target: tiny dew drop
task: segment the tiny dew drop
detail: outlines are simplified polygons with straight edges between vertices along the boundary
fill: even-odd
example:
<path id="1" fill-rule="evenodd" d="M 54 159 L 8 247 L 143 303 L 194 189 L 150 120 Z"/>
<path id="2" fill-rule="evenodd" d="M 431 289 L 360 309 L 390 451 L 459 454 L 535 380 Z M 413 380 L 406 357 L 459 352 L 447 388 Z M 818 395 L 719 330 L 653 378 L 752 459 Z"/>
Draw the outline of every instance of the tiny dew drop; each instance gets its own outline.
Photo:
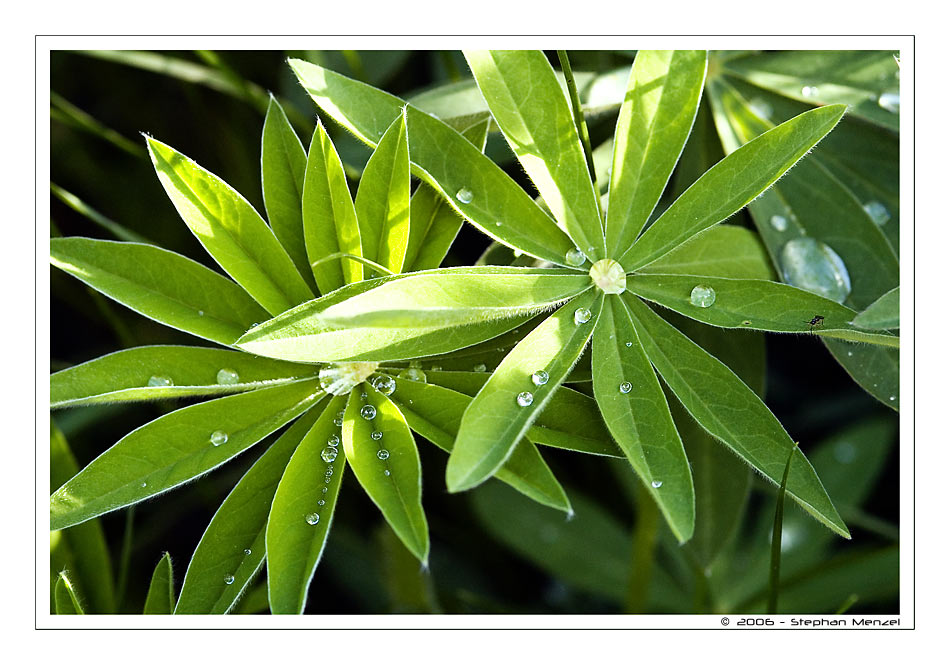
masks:
<path id="1" fill-rule="evenodd" d="M 784 232 L 788 227 L 788 219 L 781 215 L 773 215 L 770 219 L 770 224 L 774 230 L 780 232 Z"/>
<path id="2" fill-rule="evenodd" d="M 549 376 L 547 372 L 543 370 L 538 370 L 531 375 L 531 379 L 534 384 L 539 387 L 545 385 L 549 380 Z"/>
<path id="3" fill-rule="evenodd" d="M 711 287 L 703 285 L 697 285 L 692 290 L 690 296 L 690 301 L 692 305 L 703 308 L 707 308 L 714 304 L 716 297 L 715 290 Z"/>
<path id="4" fill-rule="evenodd" d="M 390 476 L 391 474 L 390 470 L 388 469 L 387 469 L 383 471 L 383 472 L 385 476 Z"/>
<path id="5" fill-rule="evenodd" d="M 338 452 L 337 448 L 328 446 L 322 450 L 321 455 L 321 459 L 325 462 L 330 463 L 334 461 L 338 456 Z"/>
<path id="6" fill-rule="evenodd" d="M 818 95 L 819 91 L 817 87 L 813 86 L 804 86 L 801 91 L 802 96 L 807 97 L 814 97 Z"/>
<path id="7" fill-rule="evenodd" d="M 246 555 L 250 555 L 252 552 L 252 550 L 248 548 L 245 548 L 244 550 L 244 554 Z"/>
<path id="8" fill-rule="evenodd" d="M 565 260 L 568 265 L 574 267 L 578 267 L 582 265 L 587 261 L 587 257 L 583 251 L 577 248 L 566 251 Z"/>
<path id="9" fill-rule="evenodd" d="M 371 433 L 371 439 L 375 441 L 380 441 L 383 437 L 383 432 L 378 430 L 376 430 Z"/>
<path id="10" fill-rule="evenodd" d="M 377 412 L 375 406 L 367 404 L 363 406 L 360 410 L 360 414 L 363 418 L 367 420 L 371 420 L 375 418 Z"/>
<path id="11" fill-rule="evenodd" d="M 322 499 L 319 499 L 317 503 L 318 506 L 324 506 L 326 502 Z"/>
<path id="12" fill-rule="evenodd" d="M 895 395 L 891 395 L 889 398 L 889 401 L 894 401 L 896 400 L 896 396 Z"/>
<path id="13" fill-rule="evenodd" d="M 890 220 L 891 216 L 886 206 L 880 202 L 875 200 L 864 203 L 863 208 L 865 211 L 878 226 L 882 226 Z"/>
<path id="14" fill-rule="evenodd" d="M 632 347 L 632 343 L 633 342 L 629 341 L 625 343 L 625 346 L 629 348 Z"/>
<path id="15" fill-rule="evenodd" d="M 334 434 L 328 438 L 327 445 L 335 447 L 339 446 L 340 441 L 340 437 L 338 435 Z"/>
<path id="16" fill-rule="evenodd" d="M 396 381 L 391 377 L 383 375 L 373 380 L 372 385 L 377 391 L 387 396 L 391 395 L 396 389 Z"/>
<path id="17" fill-rule="evenodd" d="M 471 202 L 473 199 L 473 193 L 470 189 L 462 187 L 456 194 L 458 201 L 464 204 L 472 203 Z"/>
<path id="18" fill-rule="evenodd" d="M 227 585 L 232 585 L 235 580 L 234 576 L 229 574 L 224 577 L 224 583 Z"/>
<path id="19" fill-rule="evenodd" d="M 581 325 L 586 323 L 590 320 L 592 315 L 590 310 L 586 308 L 578 308 L 574 313 L 574 321 L 575 325 Z"/>
<path id="20" fill-rule="evenodd" d="M 314 512 L 307 515 L 305 519 L 308 524 L 313 525 L 317 525 L 320 520 L 320 515 Z"/>
<path id="21" fill-rule="evenodd" d="M 752 322 L 751 320 L 743 320 L 741 324 L 745 326 L 749 326 L 753 323 Z"/>
<path id="22" fill-rule="evenodd" d="M 532 393 L 526 391 L 518 394 L 516 400 L 518 405 L 524 407 L 530 406 L 533 402 L 534 397 Z"/>
<path id="23" fill-rule="evenodd" d="M 339 416 L 334 419 L 333 424 L 338 427 L 339 427 L 343 425 L 343 418 Z"/>
<path id="24" fill-rule="evenodd" d="M 427 378 L 423 370 L 413 367 L 404 370 L 399 373 L 398 377 L 402 379 L 423 383 L 427 383 Z"/>
<path id="25" fill-rule="evenodd" d="M 620 384 L 619 389 L 620 393 L 625 394 L 629 394 L 632 390 L 633 386 L 630 382 L 624 382 Z"/>
<path id="26" fill-rule="evenodd" d="M 664 482 L 662 481 L 655 480 L 651 482 L 651 486 L 654 488 L 660 488 Z"/>
<path id="27" fill-rule="evenodd" d="M 216 379 L 218 384 L 225 385 L 231 385 L 238 384 L 240 380 L 239 375 L 236 371 L 228 368 L 222 368 L 217 373 Z"/>
<path id="28" fill-rule="evenodd" d="M 147 487 L 147 482 L 142 482 L 140 486 L 144 488 Z"/>
<path id="29" fill-rule="evenodd" d="M 228 442 L 228 435 L 225 431 L 217 430 L 212 433 L 210 437 L 210 441 L 215 447 L 220 446 Z"/>
<path id="30" fill-rule="evenodd" d="M 173 382 L 171 378 L 166 376 L 151 376 L 147 382 L 148 387 L 163 387 L 174 386 Z"/>
<path id="31" fill-rule="evenodd" d="M 434 365 L 431 367 L 431 371 L 442 371 L 442 366 L 438 365 Z"/>
<path id="32" fill-rule="evenodd" d="M 473 369 L 474 372 L 483 372 L 487 371 L 487 366 L 483 363 L 474 366 Z"/>
<path id="33" fill-rule="evenodd" d="M 382 461 L 383 461 L 387 460 L 390 456 L 390 454 L 388 450 L 384 449 L 380 449 L 377 453 L 377 458 Z"/>

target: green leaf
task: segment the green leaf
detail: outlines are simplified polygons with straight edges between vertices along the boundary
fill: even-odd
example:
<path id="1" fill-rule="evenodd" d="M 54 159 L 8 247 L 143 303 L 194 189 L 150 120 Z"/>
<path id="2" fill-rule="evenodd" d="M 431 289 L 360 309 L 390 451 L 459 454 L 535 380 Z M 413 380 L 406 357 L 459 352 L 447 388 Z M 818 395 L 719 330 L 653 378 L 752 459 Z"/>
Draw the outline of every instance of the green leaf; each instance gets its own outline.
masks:
<path id="1" fill-rule="evenodd" d="M 147 238 L 106 217 L 73 194 L 50 182 L 50 190 L 57 198 L 71 208 L 107 231 L 120 240 L 145 244 L 152 244 Z"/>
<path id="2" fill-rule="evenodd" d="M 437 190 L 423 182 L 419 184 L 410 201 L 410 229 L 404 265 L 410 271 L 426 270 L 439 267 L 461 228 L 463 220 Z M 483 152 L 485 147 L 489 123 L 487 118 L 463 130 L 462 135 Z"/>
<path id="3" fill-rule="evenodd" d="M 115 592 L 111 559 L 102 526 L 98 520 L 91 520 L 66 531 L 59 531 L 50 533 L 50 563 L 51 575 L 56 578 L 59 571 L 68 570 L 78 586 L 86 590 L 89 613 L 109 614 L 115 612 Z M 80 470 L 64 435 L 51 418 L 50 423 L 50 491 L 55 490 Z"/>
<path id="4" fill-rule="evenodd" d="M 465 50 L 464 54 L 495 121 L 558 223 L 592 261 L 605 257 L 603 229 L 595 191 L 581 142 L 568 101 L 545 55 L 540 51 L 497 51 Z"/>
<path id="5" fill-rule="evenodd" d="M 472 396 L 438 385 L 398 378 L 396 382 L 397 390 L 389 397 L 398 407 L 410 428 L 443 450 L 450 453 L 454 446 L 464 412 L 472 400 Z M 542 504 L 567 512 L 572 508 L 562 488 L 533 443 L 528 440 L 522 439 L 506 462 L 495 472 L 495 477 L 511 486 L 523 494 Z"/>
<path id="6" fill-rule="evenodd" d="M 627 90 L 616 127 L 606 228 L 608 252 L 612 255 L 623 253 L 633 244 L 659 200 L 687 140 L 696 115 L 706 74 L 706 51 L 656 51 L 640 50 L 637 54 L 629 79 Z"/>
<path id="7" fill-rule="evenodd" d="M 58 615 L 80 615 L 85 614 L 72 583 L 69 578 L 67 571 L 60 571 L 54 590 L 54 601 L 55 613 Z"/>
<path id="8" fill-rule="evenodd" d="M 568 236 L 558 231 L 552 219 L 533 202 L 528 194 L 477 148 L 456 131 L 439 120 L 409 105 L 405 110 L 413 172 L 442 194 L 452 207 L 478 228 L 496 240 L 533 256 L 559 264 L 565 264 L 565 254 L 574 247 Z M 320 108 L 366 143 L 375 146 L 394 119 L 402 112 L 406 102 L 390 94 L 307 62 L 291 59 L 290 63 L 302 85 Z M 466 204 L 457 197 L 460 192 L 466 199 L 469 191 L 472 199 Z"/>
<path id="9" fill-rule="evenodd" d="M 841 118 L 847 108 L 842 105 L 833 105 L 806 112 L 757 137 L 726 157 L 708 171 L 670 206 L 621 258 L 620 263 L 629 271 L 635 270 L 656 260 L 696 234 L 720 222 L 740 210 L 772 185 L 830 131 Z"/>
<path id="10" fill-rule="evenodd" d="M 204 474 L 242 452 L 314 405 L 323 394 L 316 380 L 307 380 L 226 397 L 190 406 L 165 415 L 131 432 L 94 460 L 50 497 L 50 530 L 62 529 L 159 494 Z M 215 446 L 211 440 L 213 434 L 220 443 Z"/>
<path id="11" fill-rule="evenodd" d="M 900 290 L 898 286 L 883 295 L 854 318 L 853 325 L 865 329 L 896 329 L 900 327 Z"/>
<path id="12" fill-rule="evenodd" d="M 644 485 L 645 490 L 658 505 L 672 532 L 681 543 L 690 540 L 694 529 L 695 515 L 695 497 L 689 463 L 659 382 L 638 338 L 631 314 L 621 299 L 611 297 L 605 305 L 594 331 L 592 353 L 593 387 L 597 403 L 608 427 Z"/>
<path id="13" fill-rule="evenodd" d="M 301 209 L 307 158 L 304 148 L 278 101 L 271 95 L 266 114 L 262 136 L 261 171 L 263 197 L 268 220 L 275 235 L 293 261 L 299 273 L 312 289 L 316 287 L 309 263 L 304 237 L 302 210 Z"/>
<path id="14" fill-rule="evenodd" d="M 572 300 L 528 334 L 502 362 L 465 412 L 457 440 L 446 469 L 446 478 L 449 492 L 457 492 L 474 487 L 492 475 L 510 455 L 515 445 L 526 433 L 581 355 L 590 339 L 602 306 L 602 294 L 591 291 Z M 579 324 L 575 323 L 576 312 L 586 310 L 590 320 Z M 531 376 L 540 370 L 547 373 L 547 381 L 535 382 Z M 531 394 L 530 404 L 522 406 L 523 398 Z"/>
<path id="15" fill-rule="evenodd" d="M 362 487 L 377 506 L 393 530 L 414 556 L 427 565 L 429 550 L 428 528 L 421 501 L 421 465 L 413 436 L 401 412 L 385 395 L 364 384 L 366 399 L 361 399 L 359 386 L 350 393 L 343 422 L 343 444 L 347 460 Z M 373 432 L 382 432 L 378 440 L 372 438 Z"/>
<path id="16" fill-rule="evenodd" d="M 335 422 L 346 401 L 343 395 L 331 399 L 319 419 L 306 432 L 286 466 L 277 486 L 266 522 L 266 540 L 269 605 L 273 614 L 301 614 L 305 606 L 309 585 L 322 554 L 331 526 L 346 463 L 339 446 L 341 429 Z M 335 446 L 328 445 L 331 440 L 336 442 Z"/>
<path id="17" fill-rule="evenodd" d="M 867 333 L 854 329 L 851 322 L 855 315 L 854 311 L 834 301 L 792 286 L 764 280 L 734 279 L 703 276 L 679 275 L 632 275 L 627 278 L 627 287 L 629 291 L 701 322 L 727 328 L 745 328 L 788 333 L 814 333 L 822 336 L 894 347 L 899 347 L 899 337 L 890 335 Z M 713 290 L 715 301 L 707 307 L 692 303 L 692 294 L 697 287 Z M 812 323 L 817 316 L 824 317 L 820 321 Z"/>
<path id="18" fill-rule="evenodd" d="M 71 237 L 50 239 L 51 264 L 73 276 L 114 300 L 155 321 L 225 345 L 230 345 L 255 323 L 267 319 L 267 312 L 251 299 L 237 284 L 193 261 L 175 253 L 149 245 Z"/>
<path id="19" fill-rule="evenodd" d="M 304 436 L 324 409 L 317 407 L 310 410 L 295 421 L 258 459 L 235 486 L 216 512 L 200 540 L 186 571 L 175 614 L 223 614 L 231 612 L 243 593 L 263 566 L 265 558 L 265 532 L 274 495 L 289 460 Z M 272 568 L 267 575 L 272 580 L 275 573 Z"/>
<path id="20" fill-rule="evenodd" d="M 787 452 L 794 444 L 782 426 L 757 395 L 728 368 L 663 320 L 634 296 L 623 296 L 634 317 L 634 326 L 650 360 L 670 388 L 694 418 L 709 432 L 775 484 L 779 484 L 785 465 Z M 849 533 L 808 460 L 799 450 L 793 461 L 787 491 L 808 513 L 840 535 L 849 538 Z"/>
<path id="21" fill-rule="evenodd" d="M 146 597 L 143 614 L 148 615 L 157 614 L 170 615 L 175 604 L 172 563 L 170 555 L 166 552 L 155 567 Z"/>
<path id="22" fill-rule="evenodd" d="M 363 278 L 363 267 L 361 263 L 349 260 L 323 262 L 317 265 L 312 263 L 341 252 L 362 257 L 360 229 L 342 162 L 322 123 L 318 121 L 309 149 L 302 203 L 304 231 L 307 253 L 315 277 L 321 292 L 329 293 L 347 283 L 360 282 Z"/>
<path id="23" fill-rule="evenodd" d="M 180 215 L 195 236 L 218 263 L 231 276 L 259 303 L 273 315 L 313 298 L 313 294 L 272 231 L 247 200 L 222 180 L 169 146 L 149 138 L 148 147 L 158 176 Z"/>
<path id="24" fill-rule="evenodd" d="M 387 592 L 390 612 L 394 614 L 428 614 L 441 613 L 433 582 L 431 571 L 420 567 L 417 559 L 405 548 L 391 529 L 386 524 L 381 524 L 374 534 L 373 544 L 377 550 L 383 583 Z"/>
<path id="25" fill-rule="evenodd" d="M 405 112 L 395 119 L 381 139 L 363 171 L 355 201 L 355 205 L 364 257 L 378 263 L 393 273 L 402 272 L 408 243 L 410 212 L 410 174 L 408 141 Z"/>
<path id="26" fill-rule="evenodd" d="M 647 273 L 705 275 L 730 278 L 767 280 L 774 279 L 775 274 L 764 246 L 756 233 L 745 228 L 729 224 L 723 224 L 711 228 L 698 234 L 653 263 L 638 270 L 640 274 Z"/>
<path id="27" fill-rule="evenodd" d="M 149 346 L 122 350 L 50 375 L 50 407 L 55 408 L 113 402 L 164 399 L 225 394 L 246 391 L 287 382 L 314 375 L 317 368 L 256 357 L 240 351 L 184 346 Z"/>

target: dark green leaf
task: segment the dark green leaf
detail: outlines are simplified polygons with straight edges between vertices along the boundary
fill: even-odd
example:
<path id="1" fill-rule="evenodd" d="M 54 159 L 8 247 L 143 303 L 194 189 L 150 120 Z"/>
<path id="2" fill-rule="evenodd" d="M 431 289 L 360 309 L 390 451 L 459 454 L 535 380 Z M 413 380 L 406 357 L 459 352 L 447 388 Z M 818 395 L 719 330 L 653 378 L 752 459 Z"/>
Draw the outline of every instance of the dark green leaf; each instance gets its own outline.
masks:
<path id="1" fill-rule="evenodd" d="M 170 615 L 175 604 L 172 563 L 170 555 L 166 552 L 155 567 L 148 590 L 143 612 L 146 615 L 155 614 Z"/>
<path id="2" fill-rule="evenodd" d="M 854 318 L 853 325 L 866 329 L 896 329 L 900 327 L 900 291 L 898 286 L 883 295 Z"/>

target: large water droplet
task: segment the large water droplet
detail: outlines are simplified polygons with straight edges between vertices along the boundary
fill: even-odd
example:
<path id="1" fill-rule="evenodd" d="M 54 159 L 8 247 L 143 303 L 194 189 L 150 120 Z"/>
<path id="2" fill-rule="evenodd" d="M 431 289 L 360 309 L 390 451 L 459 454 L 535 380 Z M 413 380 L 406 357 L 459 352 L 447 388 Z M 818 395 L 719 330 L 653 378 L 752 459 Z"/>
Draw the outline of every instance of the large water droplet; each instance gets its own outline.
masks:
<path id="1" fill-rule="evenodd" d="M 817 87 L 813 86 L 804 86 L 801 91 L 802 96 L 806 97 L 806 98 L 810 97 L 814 97 L 818 95 L 819 91 Z"/>
<path id="2" fill-rule="evenodd" d="M 383 432 L 378 430 L 376 430 L 371 433 L 371 439 L 375 441 L 380 441 L 383 437 Z"/>
<path id="3" fill-rule="evenodd" d="M 337 448 L 327 446 L 321 453 L 321 459 L 325 462 L 330 463 L 334 461 L 338 456 L 338 452 Z"/>
<path id="4" fill-rule="evenodd" d="M 589 272 L 592 282 L 606 294 L 622 294 L 626 289 L 626 275 L 623 268 L 617 261 L 610 259 L 602 259 L 593 264 Z"/>
<path id="5" fill-rule="evenodd" d="M 862 206 L 867 213 L 877 225 L 882 226 L 888 222 L 891 217 L 890 213 L 885 205 L 878 201 L 869 201 Z"/>
<path id="6" fill-rule="evenodd" d="M 619 389 L 620 393 L 627 394 L 631 392 L 633 387 L 630 382 L 624 382 L 620 384 Z"/>
<path id="7" fill-rule="evenodd" d="M 534 397 L 532 393 L 526 391 L 518 394 L 516 400 L 518 405 L 524 407 L 530 406 L 533 402 Z"/>
<path id="8" fill-rule="evenodd" d="M 384 449 L 380 449 L 377 453 L 377 457 L 378 459 L 383 461 L 387 460 L 390 456 L 390 454 L 388 450 Z"/>
<path id="9" fill-rule="evenodd" d="M 566 251 L 565 260 L 568 265 L 574 267 L 578 267 L 582 265 L 587 261 L 587 257 L 583 251 L 577 248 Z"/>
<path id="10" fill-rule="evenodd" d="M 713 305 L 716 299 L 716 294 L 714 288 L 704 285 L 697 285 L 692 290 L 690 294 L 690 301 L 692 305 L 703 308 L 707 308 Z"/>
<path id="11" fill-rule="evenodd" d="M 578 308 L 574 313 L 574 321 L 576 325 L 581 325 L 586 323 L 590 320 L 592 315 L 590 310 L 586 308 Z"/>
<path id="12" fill-rule="evenodd" d="M 396 381 L 392 377 L 384 375 L 375 378 L 372 383 L 374 388 L 381 393 L 387 396 L 392 394 L 396 388 Z"/>
<path id="13" fill-rule="evenodd" d="M 362 407 L 360 411 L 360 415 L 367 420 L 371 420 L 375 418 L 377 412 L 375 406 L 367 404 Z"/>
<path id="14" fill-rule="evenodd" d="M 306 522 L 311 525 L 317 525 L 320 520 L 320 515 L 317 513 L 310 513 L 305 518 Z"/>
<path id="15" fill-rule="evenodd" d="M 411 367 L 400 372 L 398 376 L 401 379 L 423 383 L 427 383 L 427 378 L 423 370 L 413 367 Z"/>
<path id="16" fill-rule="evenodd" d="M 549 376 L 547 372 L 543 370 L 538 370 L 531 375 L 531 379 L 535 386 L 542 386 L 546 384 L 549 380 Z"/>
<path id="17" fill-rule="evenodd" d="M 329 446 L 337 447 L 340 442 L 340 436 L 334 434 L 329 437 L 327 442 Z"/>
<path id="18" fill-rule="evenodd" d="M 232 585 L 235 580 L 234 576 L 229 574 L 224 577 L 224 583 L 227 585 Z"/>
<path id="19" fill-rule="evenodd" d="M 217 373 L 217 383 L 223 385 L 231 385 L 238 384 L 240 380 L 239 375 L 236 371 L 226 368 L 222 368 Z"/>
<path id="20" fill-rule="evenodd" d="M 163 387 L 174 386 L 173 382 L 171 378 L 166 376 L 151 376 L 147 382 L 148 387 Z"/>
<path id="21" fill-rule="evenodd" d="M 892 113 L 899 113 L 900 109 L 900 96 L 899 92 L 885 92 L 878 97 L 878 105 L 882 108 Z"/>
<path id="22" fill-rule="evenodd" d="M 456 193 L 456 197 L 458 201 L 464 204 L 472 203 L 473 198 L 473 193 L 470 189 L 466 188 L 462 188 Z"/>
<path id="23" fill-rule="evenodd" d="M 784 280 L 795 286 L 812 292 L 840 303 L 844 302 L 850 293 L 851 289 L 850 277 L 843 261 L 829 246 L 810 237 L 794 238 L 783 246 L 780 257 Z"/>
<path id="24" fill-rule="evenodd" d="M 788 219 L 781 215 L 773 215 L 770 219 L 770 224 L 774 230 L 780 232 L 784 232 L 788 227 Z"/>
<path id="25" fill-rule="evenodd" d="M 655 480 L 651 482 L 651 486 L 654 488 L 660 488 L 664 482 L 662 481 Z"/>
<path id="26" fill-rule="evenodd" d="M 210 442 L 215 446 L 220 446 L 228 442 L 228 435 L 226 432 L 219 430 L 213 432 L 210 436 Z"/>

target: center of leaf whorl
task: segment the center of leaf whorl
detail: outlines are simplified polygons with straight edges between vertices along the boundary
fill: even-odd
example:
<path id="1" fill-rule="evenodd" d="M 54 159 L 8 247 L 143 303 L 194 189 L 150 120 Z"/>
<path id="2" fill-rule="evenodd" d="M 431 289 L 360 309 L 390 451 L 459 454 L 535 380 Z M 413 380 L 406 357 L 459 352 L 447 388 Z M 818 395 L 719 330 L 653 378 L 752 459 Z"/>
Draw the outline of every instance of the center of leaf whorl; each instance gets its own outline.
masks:
<path id="1" fill-rule="evenodd" d="M 349 393 L 354 387 L 368 378 L 378 367 L 378 362 L 346 362 L 342 363 L 335 363 L 324 368 L 319 371 L 319 379 L 321 387 L 327 392 L 334 395 L 344 395 Z"/>
<path id="2" fill-rule="evenodd" d="M 612 259 L 602 259 L 593 264 L 589 272 L 591 279 L 595 285 L 607 294 L 622 294 L 626 289 L 626 275 L 621 265 L 616 261 Z"/>

